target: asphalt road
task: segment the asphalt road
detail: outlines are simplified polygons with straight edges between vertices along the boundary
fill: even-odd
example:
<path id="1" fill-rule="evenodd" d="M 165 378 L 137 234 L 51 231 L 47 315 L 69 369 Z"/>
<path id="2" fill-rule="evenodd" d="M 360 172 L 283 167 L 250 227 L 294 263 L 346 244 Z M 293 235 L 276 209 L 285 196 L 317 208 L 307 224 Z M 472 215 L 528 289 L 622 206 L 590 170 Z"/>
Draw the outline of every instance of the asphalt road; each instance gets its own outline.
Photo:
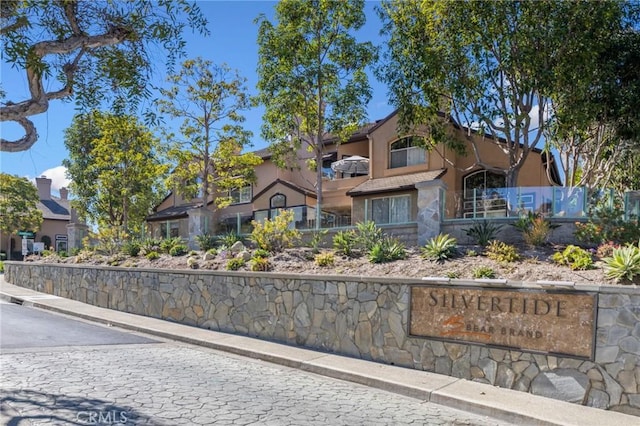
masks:
<path id="1" fill-rule="evenodd" d="M 2 303 L 0 307 L 1 336 L 0 341 L 0 424 L 15 426 L 40 424 L 55 425 L 115 424 L 184 425 L 210 424 L 225 425 L 502 425 L 506 423 L 352 383 L 332 379 L 306 372 L 196 346 L 164 340 L 70 318 L 33 308 Z"/>

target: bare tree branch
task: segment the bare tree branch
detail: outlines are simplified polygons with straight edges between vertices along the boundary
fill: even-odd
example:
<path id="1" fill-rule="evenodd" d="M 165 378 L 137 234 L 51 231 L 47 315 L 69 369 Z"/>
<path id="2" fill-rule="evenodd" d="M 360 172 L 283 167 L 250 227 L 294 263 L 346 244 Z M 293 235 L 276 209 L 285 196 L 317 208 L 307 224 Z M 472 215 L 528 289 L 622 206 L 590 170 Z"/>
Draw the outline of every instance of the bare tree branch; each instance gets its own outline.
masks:
<path id="1" fill-rule="evenodd" d="M 70 24 L 74 32 L 73 36 L 61 41 L 44 41 L 34 44 L 32 51 L 37 60 L 31 65 L 27 65 L 25 70 L 31 98 L 17 103 L 8 102 L 0 108 L 0 121 L 12 121 L 22 125 L 26 135 L 14 142 L 1 138 L 0 151 L 13 152 L 23 151 L 30 148 L 35 142 L 38 136 L 32 121 L 26 118 L 47 111 L 50 100 L 61 99 L 72 96 L 74 76 L 79 62 L 86 51 L 100 47 L 118 44 L 125 40 L 129 34 L 128 29 L 115 27 L 106 33 L 99 35 L 89 36 L 83 35 L 73 14 L 73 6 L 66 6 L 65 11 Z M 72 53 L 79 50 L 73 61 L 64 65 L 63 70 L 66 82 L 64 87 L 56 91 L 45 92 L 42 79 L 42 75 L 35 65 L 47 55 Z"/>

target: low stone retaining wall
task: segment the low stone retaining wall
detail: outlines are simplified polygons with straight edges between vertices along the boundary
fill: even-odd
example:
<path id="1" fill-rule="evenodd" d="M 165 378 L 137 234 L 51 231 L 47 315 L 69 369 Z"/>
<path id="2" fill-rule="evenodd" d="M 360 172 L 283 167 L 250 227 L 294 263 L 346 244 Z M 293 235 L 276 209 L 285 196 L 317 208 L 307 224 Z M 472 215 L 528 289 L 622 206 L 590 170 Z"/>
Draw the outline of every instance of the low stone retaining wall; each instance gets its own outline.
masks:
<path id="1" fill-rule="evenodd" d="M 597 303 L 594 357 L 579 358 L 409 336 L 411 289 L 425 280 L 235 272 L 158 270 L 112 267 L 5 262 L 5 280 L 13 284 L 99 306 L 183 323 L 216 330 L 262 338 L 399 366 L 429 371 L 602 408 L 640 415 L 640 289 L 635 286 L 579 286 L 564 293 L 593 294 Z M 455 285 L 461 288 L 496 290 L 495 284 L 457 281 Z M 540 285 L 509 282 L 505 287 L 526 292 L 542 291 Z"/>
<path id="2" fill-rule="evenodd" d="M 548 222 L 559 226 L 550 232 L 549 237 L 549 241 L 559 244 L 576 244 L 576 239 L 574 234 L 576 229 L 576 222 L 585 222 L 585 219 L 579 219 L 561 218 L 557 217 L 555 218 L 550 218 Z M 456 238 L 459 244 L 477 244 L 476 240 L 466 235 L 466 230 L 470 228 L 482 219 L 456 219 L 452 220 L 443 221 L 440 226 L 440 232 L 448 234 Z M 486 220 L 502 228 L 496 234 L 496 238 L 501 241 L 512 244 L 523 243 L 522 233 L 516 228 L 512 224 L 516 222 L 517 218 L 496 218 Z"/>

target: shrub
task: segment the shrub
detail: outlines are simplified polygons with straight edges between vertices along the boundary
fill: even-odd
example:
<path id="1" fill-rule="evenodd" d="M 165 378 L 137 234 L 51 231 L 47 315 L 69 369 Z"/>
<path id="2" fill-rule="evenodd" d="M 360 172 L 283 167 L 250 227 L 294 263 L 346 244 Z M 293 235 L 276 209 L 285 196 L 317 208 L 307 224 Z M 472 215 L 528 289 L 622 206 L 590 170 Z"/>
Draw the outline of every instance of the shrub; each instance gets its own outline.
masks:
<path id="1" fill-rule="evenodd" d="M 560 225 L 550 223 L 550 221 L 541 215 L 533 212 L 528 212 L 528 214 L 519 218 L 513 225 L 521 232 L 525 243 L 531 246 L 540 246 L 546 244 L 550 233 L 554 229 L 558 228 Z"/>
<path id="2" fill-rule="evenodd" d="M 81 252 L 81 248 L 77 247 L 75 247 L 71 249 L 70 252 L 72 256 L 76 256 Z"/>
<path id="3" fill-rule="evenodd" d="M 382 241 L 383 237 L 383 233 L 382 229 L 376 226 L 375 222 L 371 221 L 367 221 L 365 222 L 361 222 L 356 224 L 357 232 L 357 242 L 364 252 L 369 252 L 374 246 Z"/>
<path id="4" fill-rule="evenodd" d="M 606 207 L 596 208 L 586 223 L 576 222 L 574 235 L 578 241 L 588 244 L 598 245 L 606 242 L 610 242 L 620 244 L 628 244 L 636 242 L 640 239 L 640 221 L 637 217 L 625 220 L 625 214 L 621 207 Z"/>
<path id="5" fill-rule="evenodd" d="M 281 252 L 286 248 L 291 247 L 300 239 L 301 235 L 299 230 L 291 227 L 294 219 L 294 212 L 291 210 L 285 210 L 272 220 L 266 219 L 261 223 L 252 220 L 253 229 L 250 238 L 259 248 L 275 253 Z"/>
<path id="6" fill-rule="evenodd" d="M 354 257 L 356 253 L 357 237 L 356 233 L 351 230 L 347 231 L 340 231 L 334 235 L 333 242 L 333 246 L 337 253 L 350 257 Z"/>
<path id="7" fill-rule="evenodd" d="M 63 250 L 62 250 L 58 252 L 58 256 L 62 258 L 64 258 L 68 257 L 68 255 L 67 251 Z"/>
<path id="8" fill-rule="evenodd" d="M 224 247 L 230 247 L 237 242 L 244 242 L 244 238 L 240 235 L 234 232 L 228 232 L 228 233 L 217 237 L 217 242 L 219 246 Z"/>
<path id="9" fill-rule="evenodd" d="M 406 253 L 405 246 L 396 239 L 390 238 L 383 238 L 370 249 L 368 253 L 368 258 L 371 263 L 383 263 L 406 258 Z"/>
<path id="10" fill-rule="evenodd" d="M 331 266 L 334 265 L 335 261 L 335 257 L 333 253 L 331 252 L 327 252 L 323 253 L 320 253 L 315 255 L 314 260 L 315 264 L 321 267 Z"/>
<path id="11" fill-rule="evenodd" d="M 250 260 L 249 265 L 251 271 L 260 271 L 265 272 L 271 270 L 271 264 L 268 258 L 262 257 L 255 257 Z"/>
<path id="12" fill-rule="evenodd" d="M 150 251 L 146 253 L 145 256 L 148 260 L 154 260 L 159 258 L 160 257 L 158 253 L 159 252 L 154 251 Z"/>
<path id="13" fill-rule="evenodd" d="M 573 270 L 582 270 L 593 269 L 594 265 L 591 253 L 575 245 L 568 245 L 563 252 L 557 252 L 553 254 L 552 259 L 555 263 L 568 266 Z"/>
<path id="14" fill-rule="evenodd" d="M 253 253 L 252 257 L 255 258 L 267 258 L 272 254 L 268 251 L 263 249 L 256 249 Z"/>
<path id="15" fill-rule="evenodd" d="M 489 244 L 486 249 L 485 253 L 487 257 L 493 260 L 503 263 L 508 263 L 513 262 L 519 259 L 519 255 L 516 247 L 497 240 L 492 240 Z"/>
<path id="16" fill-rule="evenodd" d="M 195 236 L 195 239 L 200 249 L 200 250 L 205 252 L 215 247 L 216 243 L 216 238 L 212 235 L 211 235 L 207 233 Z"/>
<path id="17" fill-rule="evenodd" d="M 472 277 L 478 279 L 483 279 L 481 278 L 490 279 L 496 278 L 496 274 L 494 270 L 492 268 L 485 266 L 480 266 L 478 267 L 473 269 L 472 273 Z"/>
<path id="18" fill-rule="evenodd" d="M 596 251 L 596 256 L 601 259 L 603 259 L 607 257 L 611 257 L 613 253 L 613 250 L 620 247 L 619 245 L 612 243 L 614 242 L 608 241 L 610 242 L 600 244 L 597 248 Z"/>
<path id="19" fill-rule="evenodd" d="M 197 258 L 193 257 L 189 257 L 187 260 L 187 266 L 192 269 L 198 269 L 199 265 Z"/>
<path id="20" fill-rule="evenodd" d="M 448 271 L 445 273 L 445 277 L 452 279 L 458 279 L 460 276 L 459 272 L 455 271 Z"/>
<path id="21" fill-rule="evenodd" d="M 312 248 L 312 252 L 316 254 L 320 252 L 320 245 L 323 239 L 327 234 L 329 230 L 320 230 L 318 231 L 314 231 L 312 234 L 310 241 L 310 247 Z"/>
<path id="22" fill-rule="evenodd" d="M 188 248 L 186 245 L 182 244 L 177 244 L 179 245 L 172 246 L 169 250 L 169 254 L 174 257 L 178 256 L 182 256 L 188 252 Z"/>
<path id="23" fill-rule="evenodd" d="M 422 257 L 428 259 L 438 261 L 443 261 L 449 258 L 454 257 L 457 253 L 457 240 L 447 234 L 440 234 L 435 237 L 430 239 L 425 246 L 421 248 Z"/>
<path id="24" fill-rule="evenodd" d="M 101 229 L 94 236 L 96 242 L 95 247 L 96 251 L 106 255 L 113 255 L 121 251 L 121 248 L 128 239 L 127 233 L 119 227 L 114 227 L 112 228 Z"/>
<path id="25" fill-rule="evenodd" d="M 0 273 L 4 273 L 4 262 L 2 261 L 0 261 Z"/>
<path id="26" fill-rule="evenodd" d="M 145 255 L 149 253 L 154 251 L 156 252 L 160 251 L 160 245 L 162 241 L 162 240 L 151 238 L 146 238 L 140 242 L 140 246 L 142 254 Z"/>
<path id="27" fill-rule="evenodd" d="M 174 237 L 170 238 L 167 238 L 161 241 L 160 244 L 160 249 L 165 253 L 170 254 L 172 248 L 178 246 L 184 246 L 184 241 L 179 237 Z"/>
<path id="28" fill-rule="evenodd" d="M 478 256 L 478 252 L 472 249 L 470 249 L 465 252 L 466 257 L 467 256 L 472 257 L 476 257 Z"/>
<path id="29" fill-rule="evenodd" d="M 604 268 L 607 278 L 613 279 L 617 282 L 633 282 L 636 277 L 640 276 L 640 247 L 629 244 L 626 246 L 614 249 L 611 257 L 603 259 L 605 263 L 605 267 Z"/>
<path id="30" fill-rule="evenodd" d="M 491 241 L 495 239 L 498 232 L 502 229 L 503 225 L 497 225 L 491 222 L 484 220 L 486 221 L 478 221 L 474 223 L 471 227 L 465 230 L 466 235 L 474 239 L 480 245 L 484 247 Z"/>
<path id="31" fill-rule="evenodd" d="M 246 262 L 243 258 L 239 257 L 229 259 L 226 265 L 226 269 L 234 271 L 238 270 L 246 264 Z"/>
<path id="32" fill-rule="evenodd" d="M 122 252 L 127 255 L 133 257 L 137 257 L 141 250 L 141 247 L 139 242 L 135 241 L 127 241 L 122 247 Z"/>

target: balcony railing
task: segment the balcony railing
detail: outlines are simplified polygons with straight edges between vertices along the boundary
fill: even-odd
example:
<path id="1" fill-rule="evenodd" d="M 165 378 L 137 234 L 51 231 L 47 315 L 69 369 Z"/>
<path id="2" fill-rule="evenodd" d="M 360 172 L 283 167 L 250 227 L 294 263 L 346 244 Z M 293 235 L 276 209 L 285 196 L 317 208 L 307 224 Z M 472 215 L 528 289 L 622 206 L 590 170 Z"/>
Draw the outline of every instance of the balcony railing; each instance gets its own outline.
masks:
<path id="1" fill-rule="evenodd" d="M 606 196 L 612 203 L 613 197 L 612 191 L 596 190 L 591 190 L 585 187 L 516 187 L 512 188 L 497 188 L 477 189 L 462 191 L 446 191 L 443 211 L 445 220 L 456 219 L 472 219 L 517 217 L 532 212 L 548 217 L 584 218 L 595 205 L 596 201 L 601 201 Z"/>

